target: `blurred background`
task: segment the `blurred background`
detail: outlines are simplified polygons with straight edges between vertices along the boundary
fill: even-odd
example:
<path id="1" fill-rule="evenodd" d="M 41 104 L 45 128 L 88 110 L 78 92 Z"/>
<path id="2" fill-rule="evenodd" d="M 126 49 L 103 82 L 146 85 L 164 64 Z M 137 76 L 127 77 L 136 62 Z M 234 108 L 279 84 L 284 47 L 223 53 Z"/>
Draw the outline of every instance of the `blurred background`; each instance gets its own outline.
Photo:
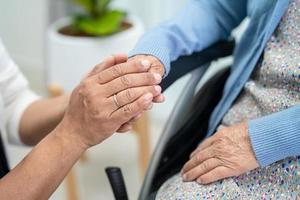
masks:
<path id="1" fill-rule="evenodd" d="M 118 53 L 128 53 L 134 46 L 140 36 L 146 31 L 172 16 L 182 7 L 186 0 L 153 0 L 149 1 L 143 0 L 21 0 L 0 0 L 0 37 L 11 56 L 28 79 L 32 89 L 42 96 L 54 96 L 70 92 L 88 71 L 107 56 Z M 182 89 L 190 76 L 185 76 L 170 87 L 165 93 L 166 101 L 162 104 L 156 105 L 136 125 L 133 132 L 122 134 L 116 134 L 101 144 L 89 150 L 74 167 L 69 175 L 52 196 L 51 200 L 94 200 L 102 199 L 109 200 L 114 199 L 110 186 L 104 171 L 106 166 L 118 166 L 122 168 L 130 199 L 137 199 L 149 159 L 160 136 L 176 101 L 180 96 Z M 15 166 L 29 152 L 31 148 L 9 145 L 5 142 L 11 167 Z M 104 3 L 110 2 L 109 7 L 99 7 L 97 12 L 101 12 L 102 19 L 94 21 L 89 19 L 97 16 L 86 2 L 95 2 L 97 1 Z M 229 64 L 233 59 L 227 58 L 213 63 L 209 72 Z M 238 40 L 249 21 L 245 20 L 240 27 L 233 32 L 233 36 Z M 127 13 L 124 19 L 123 12 Z"/>
<path id="2" fill-rule="evenodd" d="M 129 28 L 129 32 L 119 33 L 105 39 L 96 40 L 74 39 L 60 36 L 55 32 L 56 24 L 71 13 L 73 8 L 69 1 L 65 0 L 0 0 L 0 37 L 12 57 L 29 80 L 31 87 L 40 95 L 47 96 L 55 95 L 48 90 L 50 85 L 62 91 L 69 92 L 80 79 L 80 77 L 104 57 L 112 53 L 125 53 L 132 48 L 139 35 L 171 16 L 184 4 L 185 0 L 153 0 L 149 1 L 143 0 L 116 0 L 112 1 L 112 7 L 125 10 L 133 20 L 132 22 L 133 28 Z M 138 192 L 142 182 L 144 170 L 142 165 L 141 154 L 141 141 L 145 143 L 145 138 L 139 138 L 137 133 L 116 134 L 105 142 L 89 150 L 83 159 L 77 163 L 73 170 L 73 176 L 62 184 L 50 199 L 56 200 L 75 199 L 104 199 L 109 200 L 114 198 L 104 171 L 105 166 L 118 166 L 122 168 L 130 199 L 137 199 Z M 152 151 L 172 108 L 184 85 L 185 80 L 178 81 L 166 94 L 166 100 L 164 104 L 155 106 L 138 130 L 145 131 L 149 126 L 149 131 L 146 135 L 146 142 L 150 144 L 148 151 Z M 7 149 L 11 167 L 15 166 L 26 154 L 31 148 L 20 147 L 9 145 Z M 82 54 L 82 50 L 88 50 L 88 54 Z"/>

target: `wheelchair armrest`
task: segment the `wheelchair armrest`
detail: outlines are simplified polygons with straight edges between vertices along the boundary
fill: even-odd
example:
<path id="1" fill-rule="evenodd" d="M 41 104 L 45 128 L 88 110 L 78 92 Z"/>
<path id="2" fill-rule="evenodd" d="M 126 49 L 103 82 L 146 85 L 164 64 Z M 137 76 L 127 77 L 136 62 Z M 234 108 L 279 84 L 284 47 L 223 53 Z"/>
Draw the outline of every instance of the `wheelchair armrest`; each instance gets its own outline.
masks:
<path id="1" fill-rule="evenodd" d="M 163 81 L 161 84 L 163 90 L 167 89 L 171 84 L 184 75 L 199 67 L 211 62 L 219 58 L 225 57 L 231 55 L 235 46 L 235 42 L 232 38 L 232 40 L 224 41 L 217 42 L 217 43 L 199 52 L 195 52 L 192 54 L 187 56 L 183 56 L 179 57 L 175 62 L 174 60 L 171 64 L 171 70 L 169 74 Z"/>

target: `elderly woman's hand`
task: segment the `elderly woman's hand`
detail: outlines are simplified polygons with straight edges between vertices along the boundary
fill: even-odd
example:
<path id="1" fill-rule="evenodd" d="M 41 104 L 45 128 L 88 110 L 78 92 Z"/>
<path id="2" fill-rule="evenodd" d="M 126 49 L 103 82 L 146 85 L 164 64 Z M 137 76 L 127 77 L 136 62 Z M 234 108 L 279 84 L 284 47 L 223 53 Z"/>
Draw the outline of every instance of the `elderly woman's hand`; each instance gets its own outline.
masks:
<path id="1" fill-rule="evenodd" d="M 96 66 L 81 82 L 73 91 L 70 98 L 70 102 L 63 119 L 59 127 L 63 129 L 61 132 L 67 134 L 65 138 L 72 140 L 86 148 L 88 148 L 101 142 L 118 130 L 121 126 L 151 107 L 153 98 L 161 94 L 161 89 L 158 85 L 161 81 L 161 75 L 148 72 L 151 63 L 145 59 L 139 62 L 128 62 L 117 64 L 117 57 L 111 57 L 102 63 Z"/>
<path id="2" fill-rule="evenodd" d="M 156 73 L 160 74 L 162 77 L 165 73 L 165 68 L 164 66 L 159 59 L 151 55 L 137 55 L 130 58 L 129 57 L 129 61 L 139 62 L 143 60 L 149 60 L 151 64 L 149 71 L 149 72 Z M 155 97 L 154 96 L 153 102 L 161 103 L 162 102 L 166 99 L 165 98 L 162 94 Z"/>
<path id="3" fill-rule="evenodd" d="M 248 133 L 248 128 L 247 123 L 242 123 L 230 127 L 226 127 L 222 129 L 209 138 L 207 138 L 204 142 L 200 144 L 198 148 L 191 154 L 190 159 L 184 166 L 182 170 L 182 177 L 184 181 L 192 181 L 196 180 L 199 184 L 206 184 L 222 179 L 229 177 L 236 176 L 240 175 L 255 168 L 260 167 L 256 159 L 253 151 Z"/>

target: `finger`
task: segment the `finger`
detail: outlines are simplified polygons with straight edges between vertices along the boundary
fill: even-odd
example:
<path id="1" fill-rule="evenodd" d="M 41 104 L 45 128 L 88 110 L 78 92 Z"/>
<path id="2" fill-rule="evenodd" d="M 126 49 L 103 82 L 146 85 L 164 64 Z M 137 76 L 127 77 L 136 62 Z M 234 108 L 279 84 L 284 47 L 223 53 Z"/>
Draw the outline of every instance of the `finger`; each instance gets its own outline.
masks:
<path id="1" fill-rule="evenodd" d="M 128 58 L 127 57 L 126 55 L 122 54 L 116 54 L 118 55 L 110 56 L 107 58 L 102 62 L 96 65 L 92 70 L 87 76 L 88 77 L 94 76 L 96 74 L 108 68 L 120 63 L 126 62 Z"/>
<path id="2" fill-rule="evenodd" d="M 151 93 L 154 97 L 160 94 L 161 90 L 161 87 L 157 85 L 155 86 L 147 86 L 134 88 L 130 88 L 121 92 L 116 94 L 116 97 L 119 107 L 121 107 L 125 105 L 134 101 L 144 94 L 149 93 Z M 113 96 L 109 98 L 109 101 L 113 102 L 114 104 Z"/>
<path id="3" fill-rule="evenodd" d="M 119 92 L 127 89 L 130 88 L 145 86 L 158 85 L 161 81 L 162 77 L 158 74 L 155 74 L 147 72 L 145 73 L 127 74 L 111 81 L 104 85 L 103 86 L 107 88 L 103 91 L 105 91 L 108 97 Z"/>
<path id="4" fill-rule="evenodd" d="M 183 174 L 189 171 L 197 166 L 206 160 L 213 158 L 213 153 L 211 148 L 207 148 L 209 149 L 205 149 L 201 151 L 200 151 L 196 154 L 183 166 L 182 171 Z"/>
<path id="5" fill-rule="evenodd" d="M 160 63 L 155 62 L 154 64 L 153 62 L 149 71 L 150 72 L 155 73 L 159 73 L 162 77 L 165 73 L 165 70 L 163 66 L 160 62 L 161 61 L 157 61 Z"/>
<path id="6" fill-rule="evenodd" d="M 193 151 L 190 155 L 190 159 L 192 157 L 199 152 L 205 149 L 206 148 L 207 148 L 212 145 L 215 140 L 215 138 L 216 137 L 212 136 L 206 139 L 201 143 L 200 144 L 197 148 L 197 149 Z"/>
<path id="7" fill-rule="evenodd" d="M 196 179 L 204 174 L 208 173 L 208 172 L 217 167 L 220 165 L 220 161 L 218 159 L 214 158 L 209 158 L 211 159 L 206 160 L 200 164 L 189 171 L 183 174 L 182 179 L 183 177 L 183 181 L 192 181 Z"/>
<path id="8" fill-rule="evenodd" d="M 145 59 L 149 60 L 151 64 L 151 68 L 150 68 L 149 72 L 155 73 L 159 73 L 162 77 L 165 73 L 165 69 L 164 66 L 161 61 L 157 58 L 151 55 L 139 55 L 135 56 L 129 59 L 130 60 L 140 60 Z"/>
<path id="9" fill-rule="evenodd" d="M 116 54 L 115 56 L 114 54 L 115 60 L 115 64 L 123 63 L 127 61 L 128 59 L 127 55 L 125 54 Z"/>
<path id="10" fill-rule="evenodd" d="M 148 60 L 140 60 L 142 61 L 136 60 L 132 60 L 134 61 L 129 61 L 125 63 L 118 64 L 106 69 L 100 73 L 98 75 L 97 73 L 98 83 L 103 84 L 113 80 L 126 74 L 136 73 L 141 72 L 147 72 L 149 69 L 151 64 L 150 63 Z"/>
<path id="11" fill-rule="evenodd" d="M 139 114 L 131 119 L 131 120 L 123 124 L 117 131 L 117 132 L 121 133 L 126 132 L 132 129 L 133 127 L 133 123 L 135 122 L 142 117 L 142 113 Z"/>
<path id="12" fill-rule="evenodd" d="M 162 94 L 159 95 L 154 97 L 153 102 L 156 103 L 163 103 L 165 100 L 165 96 Z"/>
<path id="13" fill-rule="evenodd" d="M 196 181 L 201 184 L 207 184 L 230 177 L 232 176 L 229 169 L 223 166 L 219 166 L 206 173 L 199 177 Z"/>
<path id="14" fill-rule="evenodd" d="M 151 93 L 147 93 L 139 98 L 135 101 L 122 107 L 111 114 L 111 118 L 114 120 L 117 120 L 121 122 L 122 124 L 129 121 L 131 119 L 144 111 L 148 109 L 152 106 L 153 95 Z"/>
<path id="15" fill-rule="evenodd" d="M 124 124 L 116 131 L 119 133 L 124 133 L 130 131 L 132 128 L 132 124 L 129 122 L 128 122 Z"/>

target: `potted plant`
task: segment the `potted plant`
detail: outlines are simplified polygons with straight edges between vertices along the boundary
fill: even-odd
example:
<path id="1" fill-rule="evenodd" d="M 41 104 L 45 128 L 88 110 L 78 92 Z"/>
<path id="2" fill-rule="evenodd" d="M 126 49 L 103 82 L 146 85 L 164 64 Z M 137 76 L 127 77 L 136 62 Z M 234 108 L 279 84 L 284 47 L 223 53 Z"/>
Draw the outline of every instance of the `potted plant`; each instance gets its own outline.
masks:
<path id="1" fill-rule="evenodd" d="M 94 66 L 108 56 L 118 53 L 127 53 L 132 49 L 144 30 L 143 24 L 139 18 L 122 10 L 113 9 L 111 5 L 112 0 L 67 0 L 74 8 L 72 14 L 57 21 L 51 25 L 48 31 L 46 44 L 47 50 L 46 54 L 47 74 L 47 79 L 48 85 L 54 84 L 59 86 L 66 91 L 71 91 L 86 73 Z"/>

